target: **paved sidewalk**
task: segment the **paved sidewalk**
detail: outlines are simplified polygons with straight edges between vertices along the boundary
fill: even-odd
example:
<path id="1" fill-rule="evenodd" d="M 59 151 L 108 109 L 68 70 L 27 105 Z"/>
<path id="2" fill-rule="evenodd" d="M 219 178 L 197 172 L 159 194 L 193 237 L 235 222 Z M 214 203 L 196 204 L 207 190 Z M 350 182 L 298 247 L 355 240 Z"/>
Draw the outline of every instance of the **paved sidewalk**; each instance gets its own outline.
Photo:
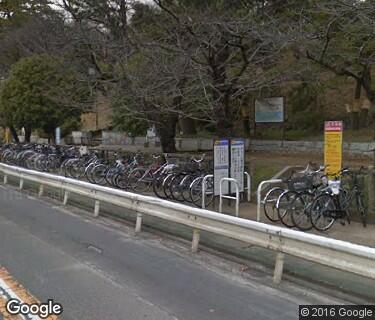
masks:
<path id="1" fill-rule="evenodd" d="M 352 220 L 351 223 L 344 226 L 337 222 L 333 225 L 331 229 L 326 232 L 321 232 L 313 230 L 307 232 L 323 236 L 354 243 L 368 246 L 375 247 L 375 224 L 368 224 L 365 229 L 361 223 Z M 248 219 L 256 221 L 257 215 L 257 205 L 254 203 L 240 203 L 240 212 L 239 216 L 242 218 Z M 267 223 L 273 225 L 284 227 L 281 223 L 274 223 L 268 220 L 263 211 L 263 207 L 261 207 L 261 222 Z M 226 205 L 223 208 L 223 212 L 232 215 L 235 213 L 235 207 Z"/>

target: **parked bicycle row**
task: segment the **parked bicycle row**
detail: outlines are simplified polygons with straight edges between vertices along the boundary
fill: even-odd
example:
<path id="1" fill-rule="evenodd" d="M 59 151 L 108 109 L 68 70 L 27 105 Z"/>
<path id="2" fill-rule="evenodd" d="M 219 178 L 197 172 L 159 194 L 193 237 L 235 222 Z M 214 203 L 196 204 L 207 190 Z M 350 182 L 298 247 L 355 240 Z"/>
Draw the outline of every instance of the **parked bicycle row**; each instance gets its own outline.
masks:
<path id="1" fill-rule="evenodd" d="M 268 191 L 263 201 L 264 211 L 267 218 L 273 222 L 280 222 L 287 227 L 294 228 L 304 231 L 315 229 L 319 231 L 325 231 L 331 228 L 336 221 L 344 225 L 349 224 L 354 213 L 359 213 L 364 227 L 366 227 L 366 221 L 367 211 L 364 204 L 364 195 L 359 182 L 359 176 L 363 174 L 364 169 L 363 167 L 357 172 L 352 171 L 347 167 L 328 177 L 324 172 L 326 168 L 321 166 L 316 170 L 310 163 L 305 170 L 294 173 L 287 179 L 283 180 L 284 187 L 274 187 Z"/>
<path id="2" fill-rule="evenodd" d="M 3 146 L 1 150 L 1 161 L 6 163 L 40 171 L 58 173 L 67 177 L 85 180 L 96 184 L 109 186 L 141 193 L 153 192 L 157 197 L 161 198 L 190 203 L 200 207 L 202 202 L 202 185 L 204 176 L 211 173 L 205 168 L 209 165 L 204 166 L 205 155 L 179 163 L 166 154 L 147 157 L 141 154 L 131 154 L 124 156 L 114 155 L 111 159 L 107 159 L 98 152 L 92 151 L 82 155 L 77 147 L 66 146 L 60 147 L 45 145 L 17 145 L 9 144 Z M 205 199 L 207 206 L 213 201 L 213 178 L 205 179 L 206 188 Z"/>

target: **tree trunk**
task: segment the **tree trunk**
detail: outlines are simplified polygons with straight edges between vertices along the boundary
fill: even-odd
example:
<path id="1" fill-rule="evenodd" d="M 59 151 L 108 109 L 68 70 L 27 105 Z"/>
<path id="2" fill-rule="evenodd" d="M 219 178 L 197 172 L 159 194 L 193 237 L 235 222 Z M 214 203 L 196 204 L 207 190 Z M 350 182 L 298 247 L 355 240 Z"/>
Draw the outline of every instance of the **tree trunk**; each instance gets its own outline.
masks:
<path id="1" fill-rule="evenodd" d="M 30 143 L 31 134 L 32 132 L 31 128 L 25 127 L 25 141 L 26 143 Z"/>
<path id="2" fill-rule="evenodd" d="M 354 100 L 353 105 L 354 109 L 351 114 L 351 126 L 354 131 L 360 130 L 359 129 L 360 126 L 359 121 L 359 115 L 360 105 L 359 107 L 360 102 L 362 85 L 360 81 L 358 79 L 356 82 L 356 86 L 354 96 Z"/>
<path id="3" fill-rule="evenodd" d="M 225 137 L 233 135 L 233 115 L 229 107 L 229 99 L 223 98 L 225 99 L 219 99 L 214 107 L 214 111 L 216 116 L 217 124 L 217 135 L 221 137 Z"/>
<path id="4" fill-rule="evenodd" d="M 13 127 L 15 126 L 10 125 L 12 126 L 9 126 L 10 131 L 12 136 L 15 143 L 19 143 L 19 140 L 17 132 L 15 128 Z"/>
<path id="5" fill-rule="evenodd" d="M 197 133 L 195 120 L 190 118 L 181 118 L 179 122 L 181 129 L 184 135 L 193 135 Z"/>
<path id="6" fill-rule="evenodd" d="M 250 120 L 247 116 L 245 119 L 244 117 L 242 121 L 243 127 L 243 131 L 246 137 L 250 137 L 251 130 L 250 125 Z"/>
<path id="7" fill-rule="evenodd" d="M 159 121 L 156 126 L 157 132 L 160 138 L 161 145 L 163 153 L 172 153 L 176 152 L 175 141 L 176 129 L 176 125 L 178 121 L 178 116 L 174 114 L 170 114 L 170 115 L 163 116 Z"/>
<path id="8" fill-rule="evenodd" d="M 227 74 L 227 61 L 230 55 L 230 53 L 226 37 L 223 36 L 219 41 L 220 45 L 216 51 L 214 57 L 209 62 L 212 70 L 213 90 L 213 107 L 214 115 L 217 125 L 217 135 L 223 137 L 233 135 L 233 110 L 231 110 L 230 105 L 232 89 L 228 83 Z"/>
<path id="9" fill-rule="evenodd" d="M 359 112 L 355 111 L 350 113 L 351 121 L 351 126 L 352 130 L 356 131 L 359 130 L 360 125 L 359 124 Z"/>
<path id="10" fill-rule="evenodd" d="M 367 109 L 362 108 L 360 111 L 360 117 L 359 115 L 360 120 L 359 118 L 360 126 L 362 128 L 366 128 L 368 125 L 369 110 Z"/>

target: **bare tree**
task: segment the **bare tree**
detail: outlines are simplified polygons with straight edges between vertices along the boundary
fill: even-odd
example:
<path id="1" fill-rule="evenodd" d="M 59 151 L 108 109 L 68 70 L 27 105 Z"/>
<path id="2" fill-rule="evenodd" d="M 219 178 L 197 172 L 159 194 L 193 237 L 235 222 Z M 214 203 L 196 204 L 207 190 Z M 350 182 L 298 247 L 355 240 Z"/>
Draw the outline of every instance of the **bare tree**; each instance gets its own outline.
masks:
<path id="1" fill-rule="evenodd" d="M 275 86 L 285 79 L 278 64 L 279 60 L 289 41 L 280 31 L 278 19 L 267 16 L 264 2 L 260 7 L 260 2 L 232 1 L 230 6 L 217 9 L 198 4 L 192 5 L 185 1 L 179 2 L 155 0 L 153 6 L 137 3 L 133 1 L 114 1 L 63 0 L 63 8 L 69 12 L 71 17 L 80 30 L 76 42 L 81 53 L 81 58 L 95 69 L 97 73 L 95 80 L 96 89 L 103 89 L 116 98 L 116 105 L 120 104 L 121 110 L 136 118 L 144 118 L 157 126 L 165 150 L 174 150 L 174 138 L 178 119 L 185 117 L 216 124 L 218 135 L 229 135 L 234 133 L 234 125 L 238 112 L 238 100 L 249 93 L 266 87 Z"/>
<path id="2" fill-rule="evenodd" d="M 372 111 L 375 112 L 375 87 L 372 75 L 375 61 L 375 24 L 374 20 L 375 12 L 375 0 L 369 0 L 361 1 L 357 0 L 332 0 L 328 1 L 319 1 L 314 6 L 296 13 L 300 17 L 298 29 L 300 36 L 297 40 L 300 46 L 300 51 L 307 59 L 338 76 L 353 78 L 356 84 L 354 94 L 354 98 L 358 100 L 361 96 L 361 90 L 363 89 L 372 104 Z"/>
<path id="3" fill-rule="evenodd" d="M 174 25 L 173 32 L 177 34 L 171 45 L 182 55 L 189 59 L 193 74 L 202 80 L 200 84 L 207 95 L 207 109 L 211 111 L 210 118 L 216 122 L 218 135 L 229 135 L 233 134 L 236 115 L 235 102 L 240 96 L 263 87 L 273 85 L 282 79 L 282 72 L 275 73 L 275 68 L 281 56 L 282 51 L 288 44 L 287 38 L 278 32 L 277 19 L 271 19 L 265 15 L 260 17 L 256 7 L 252 6 L 250 11 L 242 2 L 237 2 L 236 10 L 225 7 L 219 9 L 202 7 L 187 8 L 169 1 L 154 0 L 155 4 L 162 10 L 168 14 Z"/>

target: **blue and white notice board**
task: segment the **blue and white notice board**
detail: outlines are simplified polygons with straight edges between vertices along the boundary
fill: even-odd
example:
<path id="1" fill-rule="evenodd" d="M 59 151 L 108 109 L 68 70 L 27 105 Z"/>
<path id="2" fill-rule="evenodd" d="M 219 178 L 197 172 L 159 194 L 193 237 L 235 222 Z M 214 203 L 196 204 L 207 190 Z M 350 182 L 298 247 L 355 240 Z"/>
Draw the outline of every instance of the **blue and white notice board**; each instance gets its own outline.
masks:
<path id="1" fill-rule="evenodd" d="M 225 138 L 221 139 L 214 140 L 214 195 L 220 195 L 220 182 L 222 178 L 233 178 L 237 180 L 239 185 L 239 191 L 244 192 L 244 174 L 245 152 L 245 140 L 238 138 Z M 222 194 L 234 193 L 235 189 L 234 185 L 227 182 L 222 183 Z"/>
<path id="2" fill-rule="evenodd" d="M 230 159 L 231 157 L 230 166 L 230 177 L 236 179 L 239 185 L 239 192 L 244 192 L 244 173 L 245 143 L 244 139 L 231 139 L 230 144 Z M 235 192 L 234 186 L 231 186 L 231 193 Z"/>
<path id="3" fill-rule="evenodd" d="M 220 195 L 220 183 L 221 179 L 229 177 L 229 139 L 219 139 L 214 141 L 214 195 Z M 228 182 L 224 182 L 222 192 L 224 194 L 228 194 L 229 189 Z"/>

